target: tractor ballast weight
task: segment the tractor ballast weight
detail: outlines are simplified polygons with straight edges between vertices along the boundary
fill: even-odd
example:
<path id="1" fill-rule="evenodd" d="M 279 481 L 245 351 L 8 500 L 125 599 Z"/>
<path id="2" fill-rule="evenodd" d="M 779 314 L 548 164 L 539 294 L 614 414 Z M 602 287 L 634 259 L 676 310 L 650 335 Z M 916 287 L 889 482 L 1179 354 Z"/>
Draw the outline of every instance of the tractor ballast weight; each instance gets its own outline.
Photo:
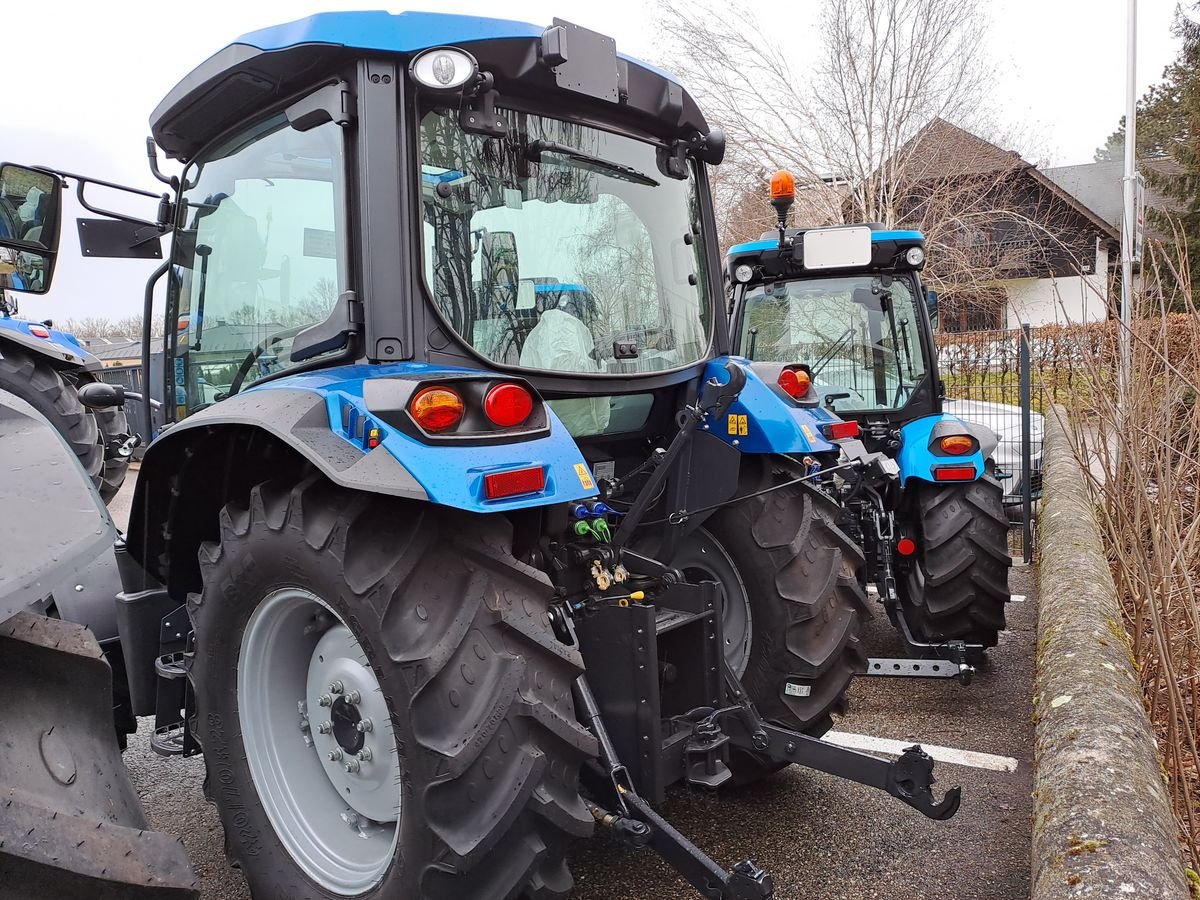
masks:
<path id="1" fill-rule="evenodd" d="M 616 53 L 612 40 L 559 20 L 549 27 L 448 15 L 350 13 L 320 15 L 245 36 L 201 65 L 167 96 L 151 118 L 156 145 L 186 165 L 163 217 L 174 237 L 167 279 L 163 430 L 147 449 L 134 498 L 119 602 L 132 687 L 155 671 L 156 750 L 203 754 L 231 856 L 257 895 L 558 898 L 571 892 L 563 844 L 603 827 L 632 847 L 653 847 L 707 898 L 767 900 L 772 878 L 749 861 L 723 869 L 653 810 L 671 783 L 713 788 L 754 780 L 795 762 L 871 785 L 940 820 L 958 810 L 958 789 L 933 798 L 932 760 L 916 746 L 889 762 L 820 741 L 862 664 L 860 552 L 837 526 L 837 506 L 813 484 L 829 472 L 872 465 L 878 453 L 851 460 L 831 437 L 844 422 L 830 411 L 796 406 L 735 355 L 715 287 L 720 266 L 706 167 L 720 162 L 725 142 L 674 78 Z"/>
<path id="2" fill-rule="evenodd" d="M 734 347 L 750 358 L 752 366 L 783 385 L 786 373 L 801 373 L 799 388 L 789 393 L 796 406 L 825 409 L 857 425 L 843 434 L 843 451 L 853 457 L 878 452 L 894 465 L 865 467 L 852 475 L 825 482 L 846 509 L 844 525 L 863 546 L 867 562 L 864 571 L 913 654 L 950 660 L 966 681 L 1004 626 L 1004 605 L 1007 601 L 1007 521 L 993 460 L 999 437 L 990 429 L 946 413 L 929 308 L 937 299 L 923 290 L 919 276 L 926 263 L 925 239 L 919 231 L 886 229 L 879 224 L 786 229 L 782 211 L 779 232 L 731 247 L 724 261 Z M 898 665 L 879 668 L 915 676 L 917 668 Z M 779 208 L 773 181 L 772 204 Z"/>

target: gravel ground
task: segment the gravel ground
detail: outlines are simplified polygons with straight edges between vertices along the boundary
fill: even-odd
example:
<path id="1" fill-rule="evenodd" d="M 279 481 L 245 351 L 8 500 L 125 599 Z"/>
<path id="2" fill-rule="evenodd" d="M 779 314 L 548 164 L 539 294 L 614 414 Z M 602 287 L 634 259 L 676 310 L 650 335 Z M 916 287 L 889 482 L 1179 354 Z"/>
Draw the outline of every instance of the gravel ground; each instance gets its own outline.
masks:
<path id="1" fill-rule="evenodd" d="M 1010 574 L 1013 592 L 1027 595 L 1027 602 L 1009 606 L 1009 625 L 989 666 L 966 688 L 956 682 L 860 678 L 852 688 L 850 713 L 836 725 L 838 730 L 1012 756 L 1020 762 L 1016 773 L 1000 773 L 938 763 L 939 789 L 961 784 L 965 798 L 957 816 L 948 822 L 934 822 L 881 792 L 798 767 L 788 769 L 747 790 L 714 795 L 686 789 L 673 791 L 663 811 L 675 826 L 725 866 L 750 857 L 773 873 L 777 900 L 905 900 L 916 897 L 952 900 L 1020 900 L 1029 896 L 1032 739 L 1031 706 L 1036 587 L 1032 569 L 1020 568 Z M 143 720 L 124 757 L 154 828 L 181 836 L 203 885 L 202 900 L 249 900 L 242 876 L 224 862 L 222 830 L 214 808 L 202 800 L 202 759 L 162 759 L 148 748 L 151 720 Z M 649 851 L 633 852 L 599 839 L 579 843 L 572 855 L 577 900 L 694 900 L 698 895 Z M 868 628 L 867 645 L 872 656 L 901 656 L 900 645 L 882 613 Z M 116 520 L 123 525 L 132 491 L 125 489 L 111 506 Z"/>

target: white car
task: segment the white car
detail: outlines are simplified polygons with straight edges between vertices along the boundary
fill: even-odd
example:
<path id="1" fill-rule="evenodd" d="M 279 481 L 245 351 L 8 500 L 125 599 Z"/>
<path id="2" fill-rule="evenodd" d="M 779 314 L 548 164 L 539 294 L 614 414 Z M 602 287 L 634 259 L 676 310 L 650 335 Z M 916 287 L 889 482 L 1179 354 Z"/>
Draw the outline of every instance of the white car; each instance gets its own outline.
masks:
<path id="1" fill-rule="evenodd" d="M 987 427 L 998 435 L 999 443 L 993 455 L 998 469 L 1003 476 L 1004 502 L 1006 506 L 1019 505 L 1022 501 L 1022 489 L 1025 473 L 1022 457 L 1022 421 L 1021 408 L 1017 406 L 980 400 L 948 399 L 944 402 L 944 412 L 971 423 Z M 1031 412 L 1031 450 L 1030 483 L 1033 500 L 1040 497 L 1042 482 L 1042 462 L 1044 431 L 1044 418 L 1041 413 Z"/>

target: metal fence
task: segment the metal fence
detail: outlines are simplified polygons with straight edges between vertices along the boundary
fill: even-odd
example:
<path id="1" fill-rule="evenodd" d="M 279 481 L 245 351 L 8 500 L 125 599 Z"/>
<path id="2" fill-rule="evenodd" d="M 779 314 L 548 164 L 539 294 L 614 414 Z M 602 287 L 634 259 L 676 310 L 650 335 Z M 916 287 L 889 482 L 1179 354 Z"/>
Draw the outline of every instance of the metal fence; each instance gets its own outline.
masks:
<path id="1" fill-rule="evenodd" d="M 1034 342 L 1028 325 L 1016 329 L 945 334 L 938 335 L 938 354 L 940 374 L 946 390 L 945 412 L 987 427 L 997 434 L 1000 441 L 994 456 L 1004 490 L 1004 502 L 1010 525 L 1010 552 L 1028 562 L 1032 560 L 1038 501 L 1041 495 L 1044 415 L 1049 399 L 1040 380 L 1034 384 L 1031 351 Z"/>
<path id="2" fill-rule="evenodd" d="M 139 435 L 143 443 L 134 451 L 135 458 L 140 459 L 153 434 L 157 432 L 162 425 L 161 414 L 157 409 L 153 415 L 154 421 L 150 423 L 145 422 L 144 406 L 141 402 L 127 401 L 124 408 L 132 433 Z M 126 390 L 144 394 L 144 383 L 143 370 L 140 364 L 104 368 L 97 374 L 104 382 L 123 385 Z M 161 379 L 156 374 L 161 371 L 161 353 L 156 366 L 152 364 L 152 373 L 156 373 L 151 386 L 151 396 L 157 400 L 161 395 Z"/>

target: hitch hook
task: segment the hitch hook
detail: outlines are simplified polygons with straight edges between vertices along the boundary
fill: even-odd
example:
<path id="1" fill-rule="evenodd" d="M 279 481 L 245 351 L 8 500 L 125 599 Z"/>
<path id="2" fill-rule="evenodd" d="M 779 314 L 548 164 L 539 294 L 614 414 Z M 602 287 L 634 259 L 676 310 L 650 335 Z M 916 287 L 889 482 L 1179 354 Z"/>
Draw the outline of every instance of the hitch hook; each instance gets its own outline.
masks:
<path id="1" fill-rule="evenodd" d="M 930 818 L 939 821 L 947 820 L 955 815 L 961 805 L 961 788 L 957 786 L 948 789 L 940 802 L 935 801 L 931 789 L 934 782 L 932 757 L 917 744 L 905 749 L 899 758 L 891 764 L 885 789 L 891 795 L 911 806 Z"/>

